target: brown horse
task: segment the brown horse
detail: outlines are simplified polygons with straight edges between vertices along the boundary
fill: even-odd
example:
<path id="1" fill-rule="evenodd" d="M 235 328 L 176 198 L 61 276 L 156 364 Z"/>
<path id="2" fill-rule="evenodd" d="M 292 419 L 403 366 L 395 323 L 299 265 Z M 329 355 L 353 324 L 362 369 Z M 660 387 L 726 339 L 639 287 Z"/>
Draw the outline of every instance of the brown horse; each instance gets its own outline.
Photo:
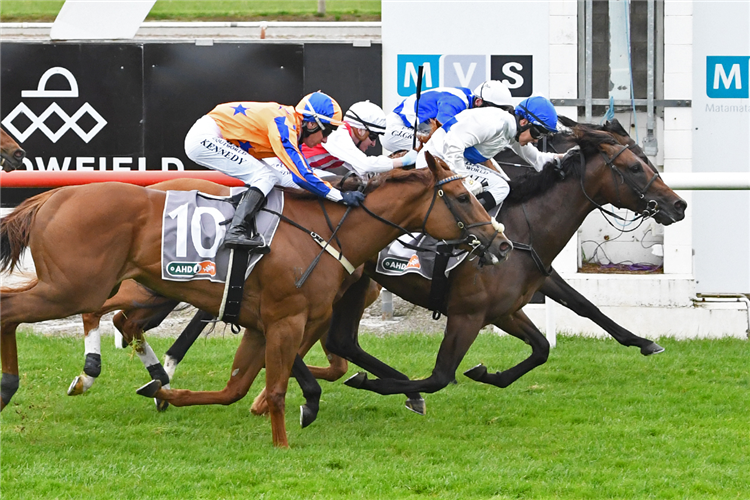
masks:
<path id="1" fill-rule="evenodd" d="M 589 126 L 575 124 L 571 134 L 559 134 L 550 140 L 563 152 L 576 143 L 581 147 L 581 158 L 567 157 L 561 170 L 550 164 L 539 174 L 529 176 L 525 181 L 512 183 L 510 196 L 506 199 L 498 218 L 507 227 L 506 234 L 526 245 L 515 244 L 515 258 L 511 265 L 479 269 L 462 265 L 451 272 L 449 296 L 440 311 L 449 317 L 433 374 L 425 380 L 413 380 L 363 351 L 357 341 L 357 328 L 362 301 L 356 294 L 363 289 L 366 278 L 351 287 L 335 309 L 326 348 L 381 378 L 369 380 L 365 373 L 359 373 L 347 381 L 347 385 L 384 394 L 405 393 L 411 402 L 419 398 L 419 392 L 435 392 L 454 380 L 456 369 L 483 326 L 493 324 L 526 342 L 533 349 L 530 357 L 506 371 L 490 374 L 482 364 L 465 372 L 468 378 L 505 388 L 533 368 L 546 362 L 550 345 L 521 309 L 545 282 L 552 261 L 591 211 L 608 203 L 640 213 L 652 214 L 656 221 L 666 225 L 683 219 L 687 204 L 662 182 L 658 174 L 611 134 Z M 427 307 L 430 293 L 430 282 L 414 275 L 391 277 L 375 273 L 375 259 L 365 263 L 366 274 L 394 293 L 415 304 Z"/>
<path id="2" fill-rule="evenodd" d="M 0 127 L 0 167 L 5 171 L 11 171 L 20 168 L 23 164 L 26 153 L 5 130 Z"/>
<path id="3" fill-rule="evenodd" d="M 15 331 L 19 323 L 31 323 L 99 310 L 124 279 L 134 279 L 163 296 L 189 303 L 212 314 L 218 314 L 225 285 L 206 281 L 170 282 L 161 279 L 161 221 L 166 195 L 160 191 L 115 183 L 60 188 L 27 200 L 0 222 L 0 271 L 14 268 L 27 245 L 34 260 L 38 278 L 22 287 L 0 290 L 0 343 L 2 364 L 1 407 L 5 408 L 18 387 L 18 366 Z M 292 224 L 281 224 L 274 238 L 271 253 L 260 261 L 247 281 L 238 323 L 246 329 L 237 351 L 227 387 L 219 392 L 198 392 L 158 389 L 151 395 L 180 406 L 196 404 L 229 404 L 241 398 L 264 365 L 273 439 L 275 446 L 288 446 L 284 423 L 284 399 L 296 353 L 304 337 L 313 335 L 328 323 L 334 298 L 346 276 L 336 259 L 323 258 L 303 286 L 297 288 L 295 281 L 320 252 L 317 242 Z M 332 220 L 346 218 L 338 235 L 339 249 L 355 267 L 359 265 L 402 232 L 423 229 L 438 238 L 461 239 L 463 246 L 496 264 L 505 259 L 513 246 L 497 231 L 498 227 L 445 164 L 431 159 L 429 169 L 413 171 L 393 171 L 376 177 L 368 183 L 366 205 L 354 209 L 327 202 L 322 203 Z M 327 239 L 333 236 L 327 217 L 320 213 L 320 199 L 311 195 L 287 193 L 283 216 Z"/>

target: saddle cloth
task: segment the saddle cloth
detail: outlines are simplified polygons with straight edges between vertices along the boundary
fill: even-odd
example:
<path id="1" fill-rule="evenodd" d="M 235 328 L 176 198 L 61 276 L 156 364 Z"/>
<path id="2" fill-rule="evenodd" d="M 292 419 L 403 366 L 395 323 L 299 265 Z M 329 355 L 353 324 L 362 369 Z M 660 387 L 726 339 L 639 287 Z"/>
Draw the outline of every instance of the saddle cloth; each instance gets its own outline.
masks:
<path id="1" fill-rule="evenodd" d="M 404 235 L 391 243 L 379 253 L 376 269 L 376 273 L 388 276 L 400 276 L 410 273 L 416 273 L 427 279 L 432 280 L 436 254 L 434 253 L 440 241 L 427 234 L 417 233 L 408 236 Z M 456 257 L 450 257 L 445 272 L 446 276 L 466 258 L 469 253 L 463 253 Z M 419 246 L 434 251 L 418 251 L 402 246 L 401 241 L 415 246 Z M 490 215 L 494 217 L 498 214 L 502 205 L 498 205 L 489 211 Z"/>
<path id="2" fill-rule="evenodd" d="M 232 219 L 235 209 L 228 197 L 213 196 L 195 191 L 168 191 L 163 214 L 161 268 L 162 266 L 162 279 L 172 281 L 187 281 L 205 279 L 215 282 L 224 283 L 227 278 L 230 250 L 222 245 L 227 226 L 223 223 Z M 256 227 L 269 246 L 279 225 L 279 217 L 262 210 L 256 215 Z M 265 208 L 279 213 L 283 211 L 284 197 L 280 190 L 274 189 L 267 198 Z M 262 255 L 252 254 L 245 275 L 246 279 Z M 247 188 L 232 188 L 232 196 L 239 194 Z"/>

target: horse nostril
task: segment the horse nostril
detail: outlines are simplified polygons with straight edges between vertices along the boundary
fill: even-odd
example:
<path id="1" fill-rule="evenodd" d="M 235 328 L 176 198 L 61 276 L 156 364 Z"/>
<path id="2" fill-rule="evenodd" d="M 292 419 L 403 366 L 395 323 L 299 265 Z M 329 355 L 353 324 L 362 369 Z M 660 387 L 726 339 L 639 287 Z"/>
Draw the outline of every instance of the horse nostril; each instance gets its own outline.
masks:
<path id="1" fill-rule="evenodd" d="M 19 160 L 22 160 L 25 156 L 26 154 L 24 150 L 20 149 L 19 149 L 14 152 L 14 157 Z"/>
<path id="2" fill-rule="evenodd" d="M 500 248 L 501 252 L 506 253 L 510 251 L 512 247 L 511 246 L 508 242 L 503 242 L 500 244 Z"/>
<path id="3" fill-rule="evenodd" d="M 675 202 L 674 205 L 677 210 L 684 212 L 687 208 L 687 204 L 684 200 L 680 199 Z"/>

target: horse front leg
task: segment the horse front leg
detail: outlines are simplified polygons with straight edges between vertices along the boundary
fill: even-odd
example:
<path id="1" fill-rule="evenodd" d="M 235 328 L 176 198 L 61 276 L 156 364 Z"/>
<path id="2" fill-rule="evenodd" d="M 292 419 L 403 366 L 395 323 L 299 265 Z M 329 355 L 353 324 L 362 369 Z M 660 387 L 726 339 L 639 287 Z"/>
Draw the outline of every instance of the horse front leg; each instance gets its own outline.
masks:
<path id="1" fill-rule="evenodd" d="M 2 376 L 0 380 L 0 412 L 4 409 L 18 389 L 19 385 L 19 370 L 17 353 L 16 330 L 18 323 L 3 322 L 0 332 L 0 361 L 2 365 Z"/>
<path id="2" fill-rule="evenodd" d="M 437 357 L 435 366 L 430 376 L 422 380 L 397 380 L 381 379 L 371 380 L 367 379 L 366 374 L 361 373 L 347 381 L 347 385 L 376 392 L 383 395 L 404 392 L 423 392 L 432 393 L 444 388 L 455 379 L 455 373 L 469 348 L 476 338 L 483 325 L 484 315 L 452 314 L 448 318 L 444 335 Z"/>
<path id="3" fill-rule="evenodd" d="M 285 425 L 284 415 L 285 409 L 285 399 L 288 386 L 288 382 L 298 348 L 301 344 L 305 328 L 306 314 L 300 314 L 281 319 L 269 324 L 266 329 L 267 348 L 265 353 L 266 361 L 266 398 L 268 405 L 272 428 L 273 444 L 277 447 L 289 448 Z"/>
<path id="4" fill-rule="evenodd" d="M 96 379 L 101 374 L 101 341 L 100 324 L 102 312 L 88 313 L 82 314 L 82 318 L 84 330 L 85 361 L 83 370 L 80 375 L 76 376 L 70 385 L 67 391 L 67 395 L 72 396 L 83 394 L 92 387 Z"/>
<path id="5" fill-rule="evenodd" d="M 325 344 L 325 349 L 329 352 L 339 356 L 357 365 L 381 379 L 388 379 L 408 381 L 409 377 L 371 355 L 362 349 L 358 342 L 358 335 L 359 323 L 372 290 L 369 277 L 365 275 L 348 289 L 341 298 L 334 306 Z M 423 415 L 425 411 L 424 400 L 418 392 L 407 392 L 406 406 L 411 410 Z M 358 374 L 344 383 L 357 388 L 362 375 Z"/>
<path id="6" fill-rule="evenodd" d="M 473 380 L 505 388 L 525 374 L 546 362 L 548 358 L 550 346 L 548 341 L 521 309 L 511 315 L 505 317 L 494 324 L 508 333 L 522 340 L 532 347 L 532 353 L 528 358 L 515 366 L 505 371 L 492 374 L 488 373 L 487 368 L 481 364 L 468 370 L 463 374 Z"/>
<path id="7" fill-rule="evenodd" d="M 580 316 L 588 318 L 603 329 L 622 345 L 639 347 L 642 355 L 646 356 L 663 352 L 664 348 L 652 341 L 638 336 L 621 326 L 605 315 L 592 303 L 572 287 L 553 269 L 551 275 L 545 279 L 539 291 L 545 295 L 571 310 Z"/>
<path id="8" fill-rule="evenodd" d="M 164 400 L 175 406 L 183 406 L 217 404 L 229 405 L 243 398 L 247 393 L 252 383 L 264 365 L 265 348 L 266 342 L 263 333 L 256 330 L 245 329 L 243 336 L 235 354 L 229 381 L 224 389 L 220 391 L 193 391 L 181 389 L 162 389 L 160 380 L 153 380 L 137 390 L 138 394 L 148 397 Z"/>

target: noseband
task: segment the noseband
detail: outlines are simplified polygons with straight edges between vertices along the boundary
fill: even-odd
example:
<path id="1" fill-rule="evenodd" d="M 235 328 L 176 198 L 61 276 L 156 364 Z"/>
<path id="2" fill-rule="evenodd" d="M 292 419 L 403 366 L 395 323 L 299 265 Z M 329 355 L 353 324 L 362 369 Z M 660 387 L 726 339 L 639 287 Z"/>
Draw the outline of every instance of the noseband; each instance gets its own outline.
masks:
<path id="1" fill-rule="evenodd" d="M 582 152 L 578 152 L 581 160 L 581 187 L 584 194 L 589 201 L 601 212 L 624 222 L 630 224 L 640 219 L 640 223 L 635 228 L 627 230 L 615 226 L 605 217 L 608 223 L 617 229 L 624 232 L 631 232 L 636 230 L 647 218 L 655 216 L 660 211 L 658 204 L 655 200 L 648 200 L 646 209 L 641 213 L 636 215 L 633 219 L 629 220 L 614 213 L 606 209 L 600 204 L 593 200 L 587 193 L 584 186 L 584 180 L 586 168 L 586 163 Z M 615 155 L 610 158 L 602 150 L 600 153 L 606 164 L 611 170 L 613 177 L 613 181 L 617 190 L 619 203 L 619 191 L 617 179 L 618 174 L 623 181 L 641 200 L 645 199 L 646 194 L 652 185 L 660 176 L 658 171 L 652 167 L 654 174 L 647 184 L 641 190 L 629 176 L 625 176 L 621 170 L 614 164 L 615 160 L 624 152 L 630 149 L 630 146 L 623 146 Z"/>

